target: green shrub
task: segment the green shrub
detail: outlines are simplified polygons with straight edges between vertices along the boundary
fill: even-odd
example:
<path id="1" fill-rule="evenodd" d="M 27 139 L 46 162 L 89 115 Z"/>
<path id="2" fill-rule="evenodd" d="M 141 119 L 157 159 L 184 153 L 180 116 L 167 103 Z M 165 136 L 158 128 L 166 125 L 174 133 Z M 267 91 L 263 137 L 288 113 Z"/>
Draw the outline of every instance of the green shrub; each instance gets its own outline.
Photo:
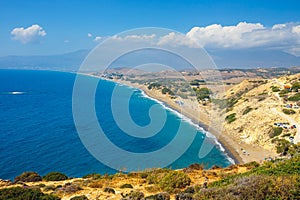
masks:
<path id="1" fill-rule="evenodd" d="M 150 90 L 154 88 L 159 89 L 161 88 L 162 84 L 160 83 L 150 83 L 148 86 L 149 91 Z"/>
<path id="2" fill-rule="evenodd" d="M 65 174 L 58 172 L 51 172 L 49 173 L 42 178 L 46 181 L 58 181 L 67 180 L 68 178 Z"/>
<path id="3" fill-rule="evenodd" d="M 242 114 L 244 115 L 250 112 L 251 110 L 252 112 L 252 108 L 248 106 L 247 106 L 243 112 Z"/>
<path id="4" fill-rule="evenodd" d="M 292 109 L 283 109 L 283 111 L 282 109 L 283 113 L 290 115 L 291 114 L 295 114 L 296 112 Z"/>
<path id="5" fill-rule="evenodd" d="M 32 188 L 28 188 L 15 187 L 11 188 L 8 188 L 0 189 L 0 199 L 3 200 L 60 200 L 60 198 L 55 196 L 42 193 L 40 189 Z"/>
<path id="6" fill-rule="evenodd" d="M 297 82 L 293 84 L 291 89 L 294 91 L 297 91 L 297 93 L 300 88 L 300 82 Z"/>
<path id="7" fill-rule="evenodd" d="M 271 86 L 272 91 L 275 92 L 279 92 L 280 90 L 281 89 L 276 86 Z"/>
<path id="8" fill-rule="evenodd" d="M 188 175 L 185 174 L 185 173 L 178 171 L 171 171 L 159 181 L 159 186 L 160 186 L 162 190 L 169 192 L 173 192 L 175 188 L 176 189 L 179 188 L 179 189 L 184 188 L 189 185 L 190 185 L 191 181 L 191 180 Z"/>
<path id="9" fill-rule="evenodd" d="M 170 200 L 170 194 L 165 192 L 161 193 L 160 193 L 153 195 L 151 195 L 145 198 L 145 200 Z"/>
<path id="10" fill-rule="evenodd" d="M 204 165 L 202 164 L 196 163 L 194 163 L 192 164 L 187 167 L 188 169 L 197 170 L 203 170 L 204 169 Z"/>
<path id="11" fill-rule="evenodd" d="M 197 98 L 197 100 L 204 100 L 205 98 L 210 99 L 210 96 L 212 92 L 208 88 L 204 87 L 202 88 L 193 88 L 194 92 L 195 91 Z"/>
<path id="12" fill-rule="evenodd" d="M 121 200 L 143 200 L 144 198 L 144 194 L 142 192 L 138 191 L 131 191 L 130 193 L 125 195 Z"/>
<path id="13" fill-rule="evenodd" d="M 148 174 L 146 179 L 148 184 L 158 184 L 161 179 L 172 170 L 165 168 L 163 169 L 155 169 L 151 171 L 147 172 L 147 174 Z"/>
<path id="14" fill-rule="evenodd" d="M 290 91 L 286 89 L 283 90 L 282 89 L 279 93 L 279 96 L 282 97 L 289 93 Z"/>
<path id="15" fill-rule="evenodd" d="M 124 183 L 126 184 L 124 184 L 120 186 L 121 189 L 128 188 L 132 188 L 134 187 L 130 184 Z"/>
<path id="16" fill-rule="evenodd" d="M 162 94 L 164 94 L 175 95 L 173 91 L 168 88 L 164 87 L 162 90 Z"/>
<path id="17" fill-rule="evenodd" d="M 299 176 L 277 177 L 273 176 L 259 175 L 251 175 L 249 176 L 237 177 L 232 180 L 232 183 L 224 187 L 217 187 L 205 189 L 200 190 L 194 197 L 195 200 L 206 199 L 215 199 L 219 200 L 224 199 L 299 199 L 300 195 L 299 191 L 300 187 L 299 181 Z"/>
<path id="18" fill-rule="evenodd" d="M 285 153 L 288 149 L 289 144 L 290 146 L 290 142 L 284 139 L 281 139 L 277 140 L 277 142 L 276 149 L 277 153 Z"/>
<path id="19" fill-rule="evenodd" d="M 236 120 L 236 113 L 232 113 L 232 114 L 226 116 L 225 120 L 229 123 L 231 123 Z"/>
<path id="20" fill-rule="evenodd" d="M 272 138 L 273 138 L 281 134 L 283 130 L 283 128 L 281 127 L 273 127 L 273 128 L 269 134 L 269 137 Z"/>
<path id="21" fill-rule="evenodd" d="M 71 198 L 70 200 L 88 200 L 88 198 L 84 195 L 80 195 L 82 196 L 76 196 Z"/>
<path id="22" fill-rule="evenodd" d="M 260 166 L 260 164 L 255 161 L 251 161 L 253 162 L 246 163 L 241 166 L 243 166 L 249 168 L 256 168 Z"/>
<path id="23" fill-rule="evenodd" d="M 47 185 L 49 186 L 45 186 L 44 189 L 45 192 L 52 191 L 53 191 L 57 188 L 53 185 Z"/>
<path id="24" fill-rule="evenodd" d="M 85 178 L 99 179 L 102 177 L 101 174 L 93 173 L 89 174 L 88 174 L 82 177 L 82 178 L 87 179 Z"/>
<path id="25" fill-rule="evenodd" d="M 15 176 L 14 183 L 21 182 L 19 181 L 24 182 L 35 182 L 42 181 L 42 178 L 38 173 L 34 172 L 25 172 L 20 175 L 16 177 Z"/>
<path id="26" fill-rule="evenodd" d="M 299 101 L 300 99 L 300 93 L 296 93 L 295 95 L 288 98 L 289 101 Z"/>
<path id="27" fill-rule="evenodd" d="M 106 187 L 104 190 L 104 192 L 109 193 L 115 194 L 115 190 L 112 188 Z"/>

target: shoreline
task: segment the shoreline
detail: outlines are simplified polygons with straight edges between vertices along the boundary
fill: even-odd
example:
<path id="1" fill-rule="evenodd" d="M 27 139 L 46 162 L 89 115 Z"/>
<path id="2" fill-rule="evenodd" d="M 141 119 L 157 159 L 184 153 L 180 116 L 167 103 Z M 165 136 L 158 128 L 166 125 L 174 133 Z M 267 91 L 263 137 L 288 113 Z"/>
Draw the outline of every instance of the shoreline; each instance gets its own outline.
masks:
<path id="1" fill-rule="evenodd" d="M 111 79 L 106 79 L 102 77 L 86 73 L 79 73 L 77 74 L 90 76 L 96 78 L 97 78 L 108 81 L 112 81 L 112 82 L 134 88 L 142 91 L 147 96 L 159 102 L 161 102 L 167 107 L 181 114 L 185 117 L 189 119 L 195 125 L 209 134 L 213 136 L 216 141 L 216 145 L 221 145 L 222 148 L 224 148 L 224 152 L 229 159 L 228 159 L 231 163 L 230 159 L 231 159 L 235 162 L 231 164 L 241 164 L 245 163 L 245 162 L 240 155 L 236 150 L 236 148 L 232 146 L 233 140 L 227 135 L 224 136 L 225 133 L 218 134 L 213 130 L 208 130 L 209 124 L 208 126 L 207 119 L 206 119 L 202 121 L 191 114 L 187 112 L 181 112 L 181 106 L 180 106 L 173 101 L 171 103 L 170 99 L 167 99 L 161 95 L 155 94 L 155 91 L 148 90 L 144 85 L 133 83 L 126 81 Z M 222 149 L 219 150 L 222 151 Z"/>

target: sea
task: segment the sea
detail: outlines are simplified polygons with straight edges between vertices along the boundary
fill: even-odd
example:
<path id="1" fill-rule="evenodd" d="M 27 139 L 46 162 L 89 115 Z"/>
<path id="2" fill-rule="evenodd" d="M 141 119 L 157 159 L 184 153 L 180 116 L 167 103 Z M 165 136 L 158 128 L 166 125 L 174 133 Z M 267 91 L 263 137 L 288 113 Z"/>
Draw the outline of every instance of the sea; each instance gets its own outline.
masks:
<path id="1" fill-rule="evenodd" d="M 64 173 L 70 177 L 81 177 L 90 173 L 113 174 L 120 170 L 108 166 L 93 156 L 82 142 L 78 133 L 72 112 L 72 98 L 74 82 L 77 74 L 66 72 L 35 70 L 12 70 L 0 69 L 0 179 L 11 179 L 25 171 L 34 171 L 42 175 L 55 171 Z M 176 135 L 179 123 L 185 123 L 186 135 L 192 130 L 197 132 L 193 141 L 186 151 L 177 159 L 166 167 L 174 169 L 184 168 L 194 163 L 201 163 L 206 169 L 216 165 L 223 167 L 230 166 L 233 162 L 221 145 L 210 133 L 206 132 L 190 120 L 158 101 L 147 96 L 140 90 L 108 81 L 88 76 L 80 75 L 91 81 L 98 81 L 101 86 L 96 88 L 95 103 L 95 109 L 98 121 L 103 131 L 110 140 L 120 148 L 132 152 L 151 152 L 159 150 L 169 143 Z M 111 107 L 111 99 L 112 93 L 117 86 L 119 91 L 132 91 L 129 104 L 130 114 L 134 122 L 140 126 L 145 126 L 150 123 L 149 110 L 153 105 L 158 105 L 158 109 L 163 109 L 166 114 L 166 121 L 163 127 L 157 135 L 146 138 L 134 137 L 125 133 L 115 122 Z M 215 144 L 213 148 L 204 158 L 198 158 L 199 150 L 204 141 Z M 118 155 L 111 153 L 110 158 L 119 159 Z"/>

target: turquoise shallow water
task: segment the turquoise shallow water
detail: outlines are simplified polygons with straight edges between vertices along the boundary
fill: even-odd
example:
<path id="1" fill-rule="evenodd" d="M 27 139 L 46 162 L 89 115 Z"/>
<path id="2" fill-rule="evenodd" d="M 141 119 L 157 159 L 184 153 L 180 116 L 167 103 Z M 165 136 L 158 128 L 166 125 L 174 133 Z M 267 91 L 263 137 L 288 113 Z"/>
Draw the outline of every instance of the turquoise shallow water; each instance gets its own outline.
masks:
<path id="1" fill-rule="evenodd" d="M 15 70 L 0 70 L 0 170 L 0 179 L 10 179 L 25 171 L 36 171 L 43 175 L 51 171 L 59 171 L 65 173 L 69 176 L 80 177 L 89 173 L 113 173 L 117 171 L 96 160 L 84 146 L 80 139 L 75 126 L 72 113 L 72 94 L 75 74 L 70 73 L 47 71 Z M 213 165 L 226 166 L 231 164 L 227 155 L 219 145 L 215 145 L 211 152 L 202 159 L 197 156 L 203 141 L 206 136 L 187 120 L 182 122 L 181 116 L 152 99 L 145 96 L 141 91 L 107 81 L 100 80 L 95 99 L 95 110 L 97 114 L 99 124 L 111 142 L 120 148 L 132 152 L 141 153 L 157 151 L 169 143 L 175 137 L 180 122 L 184 123 L 186 135 L 193 130 L 198 132 L 192 143 L 182 156 L 168 166 L 174 168 L 182 168 L 196 162 L 204 163 L 207 168 Z M 144 138 L 132 137 L 119 128 L 114 119 L 111 109 L 111 100 L 112 92 L 115 86 L 124 91 L 129 90 L 133 93 L 129 102 L 129 111 L 134 122 L 141 126 L 145 126 L 151 122 L 148 111 L 155 104 L 159 104 L 160 109 L 166 109 L 166 122 L 160 132 L 152 137 Z M 100 149 L 108 152 L 111 158 L 119 159 L 117 155 L 105 149 Z M 85 78 L 91 81 L 98 81 L 98 79 L 86 76 Z M 206 142 L 216 143 L 213 138 Z"/>

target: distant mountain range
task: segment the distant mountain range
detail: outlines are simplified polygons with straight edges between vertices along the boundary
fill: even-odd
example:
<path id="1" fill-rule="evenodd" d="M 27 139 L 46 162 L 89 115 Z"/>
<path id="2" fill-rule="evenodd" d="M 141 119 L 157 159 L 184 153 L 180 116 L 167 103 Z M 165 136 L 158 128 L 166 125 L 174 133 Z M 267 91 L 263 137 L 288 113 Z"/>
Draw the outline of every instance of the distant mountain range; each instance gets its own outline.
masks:
<path id="1" fill-rule="evenodd" d="M 281 67 L 300 66 L 300 57 L 299 57 L 277 50 L 248 49 L 246 50 L 207 50 L 219 68 L 240 68 L 273 67 Z M 0 69 L 39 69 L 52 70 L 73 71 L 77 71 L 87 55 L 91 50 L 79 50 L 77 51 L 64 54 L 54 55 L 19 56 L 10 56 L 0 57 Z M 177 69 L 181 69 L 185 67 L 170 62 L 170 58 L 165 55 L 153 54 L 148 57 L 155 56 L 157 61 L 164 63 L 171 63 Z M 116 64 L 115 67 L 125 67 L 130 66 L 128 60 L 124 59 L 120 59 Z M 140 56 L 133 62 L 147 62 L 144 56 Z M 129 59 L 133 59 L 130 56 Z"/>

